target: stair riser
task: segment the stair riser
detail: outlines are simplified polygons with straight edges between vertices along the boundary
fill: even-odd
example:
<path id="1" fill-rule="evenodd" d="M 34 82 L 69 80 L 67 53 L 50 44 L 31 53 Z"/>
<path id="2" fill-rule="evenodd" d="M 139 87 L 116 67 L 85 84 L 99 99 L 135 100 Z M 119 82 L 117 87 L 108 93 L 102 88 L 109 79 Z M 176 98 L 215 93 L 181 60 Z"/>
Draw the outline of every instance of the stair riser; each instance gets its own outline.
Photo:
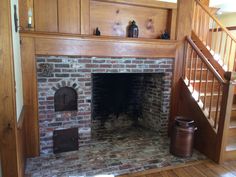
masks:
<path id="1" fill-rule="evenodd" d="M 196 68 L 202 68 L 200 67 L 204 68 L 208 68 L 207 67 L 201 60 L 202 59 L 198 59 L 197 62 L 197 67 Z M 192 60 L 192 68 L 191 66 L 192 69 L 195 68 L 196 65 L 196 58 L 195 56 Z M 191 68 L 190 67 L 191 64 L 189 58 L 187 61 L 187 68 Z"/>
<path id="2" fill-rule="evenodd" d="M 227 161 L 231 161 L 236 159 L 236 150 L 232 151 L 226 151 L 225 154 L 225 160 Z"/>
<path id="3" fill-rule="evenodd" d="M 231 120 L 236 120 L 236 110 L 232 110 L 231 113 Z"/>
<path id="4" fill-rule="evenodd" d="M 213 121 L 214 119 L 214 121 L 219 119 L 219 116 L 220 112 L 218 110 L 217 119 L 216 116 L 216 111 L 214 110 L 212 111 L 211 112 L 210 116 Z"/>
<path id="5" fill-rule="evenodd" d="M 211 99 L 211 96 L 208 96 L 204 97 L 206 96 L 201 96 L 200 98 L 202 102 L 206 103 L 206 107 L 210 107 L 209 106 L 211 102 L 212 107 L 216 107 L 217 105 L 218 100 L 218 96 L 217 95 L 213 95 Z M 218 102 L 219 106 L 221 102 L 221 96 L 219 99 L 219 104 Z M 212 102 L 211 100 L 212 98 Z"/>
<path id="6" fill-rule="evenodd" d="M 199 91 L 200 88 L 201 90 L 200 89 L 201 93 L 205 93 L 205 89 L 206 91 L 206 93 L 211 93 L 211 92 L 213 89 L 213 92 L 218 93 L 219 88 L 219 84 L 215 82 L 213 88 L 212 90 L 212 86 L 212 82 L 208 81 L 210 82 L 202 82 L 201 84 L 198 82 L 197 82 L 194 84 L 191 80 L 191 85 L 195 87 L 193 88 L 197 91 Z"/>
<path id="7" fill-rule="evenodd" d="M 236 94 L 234 95 L 233 104 L 236 104 Z"/>
<path id="8" fill-rule="evenodd" d="M 236 139 L 236 128 L 229 128 L 228 135 L 228 137 L 235 137 Z"/>
<path id="9" fill-rule="evenodd" d="M 205 70 L 204 70 L 201 72 L 200 70 L 196 70 L 196 73 L 195 70 L 194 70 L 192 71 L 191 71 L 191 78 L 189 79 L 194 80 L 192 79 L 196 78 L 196 80 L 200 80 L 200 79 L 204 81 L 209 80 L 213 80 L 213 76 L 212 75 L 208 73 L 208 77 L 207 75 L 207 71 Z M 186 73 L 188 78 L 189 78 L 189 75 L 190 73 L 188 72 Z"/>

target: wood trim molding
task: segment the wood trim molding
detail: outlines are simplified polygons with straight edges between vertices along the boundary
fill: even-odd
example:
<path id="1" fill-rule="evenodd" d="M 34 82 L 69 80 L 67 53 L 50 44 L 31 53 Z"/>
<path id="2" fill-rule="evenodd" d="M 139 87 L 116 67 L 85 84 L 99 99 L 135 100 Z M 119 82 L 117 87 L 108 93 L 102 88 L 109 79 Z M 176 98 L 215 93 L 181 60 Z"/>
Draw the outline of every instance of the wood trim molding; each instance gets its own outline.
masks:
<path id="1" fill-rule="evenodd" d="M 180 84 L 180 80 L 182 76 L 183 72 L 183 67 L 185 51 L 185 42 L 186 36 L 191 35 L 193 10 L 195 0 L 178 0 L 177 18 L 176 22 L 177 26 L 176 27 L 176 39 L 180 41 L 181 41 L 176 56 L 174 67 L 174 73 L 172 85 L 171 106 L 170 114 L 169 129 L 169 133 L 171 132 L 171 128 L 174 122 L 175 118 L 178 114 L 179 96 L 181 92 Z"/>
<path id="2" fill-rule="evenodd" d="M 81 35 L 71 35 L 65 34 L 63 35 L 55 33 L 21 33 L 21 37 L 22 39 L 26 37 L 35 39 L 35 55 L 57 55 L 77 56 L 100 57 L 125 57 L 148 58 L 175 58 L 176 50 L 179 42 L 174 40 L 164 40 L 142 39 L 136 39 L 113 37 L 100 37 Z"/>
<path id="3" fill-rule="evenodd" d="M 25 111 L 24 130 L 27 137 L 25 140 L 27 144 L 25 148 L 27 158 L 28 157 L 34 157 L 39 155 L 39 138 L 38 117 L 38 104 L 37 99 L 38 101 L 37 84 L 36 68 L 35 55 L 35 42 L 34 38 L 29 37 L 25 37 L 22 41 L 21 48 L 22 67 L 23 83 L 23 91 L 24 99 Z"/>
<path id="4" fill-rule="evenodd" d="M 236 30 L 236 26 L 228 26 L 230 27 L 225 27 L 230 31 Z"/>
<path id="5" fill-rule="evenodd" d="M 160 1 L 146 0 L 92 0 L 95 1 L 105 2 L 114 3 L 125 4 L 130 5 L 146 7 L 158 8 L 165 9 L 177 9 L 177 3 L 164 2 Z"/>
<path id="6" fill-rule="evenodd" d="M 16 106 L 14 74 L 13 48 L 12 44 L 11 9 L 11 5 L 9 0 L 2 0 L 0 7 L 0 28 L 1 26 L 0 33 L 0 72 L 1 70 L 0 79 L 0 83 L 5 83 L 0 85 L 0 104 L 1 102 L 0 111 L 0 140 L 2 173 L 4 177 L 20 177 L 18 157 L 19 154 L 17 144 Z"/>
<path id="7" fill-rule="evenodd" d="M 17 144 L 18 160 L 18 167 L 19 175 L 24 176 L 25 168 L 26 156 L 25 151 L 26 143 L 25 126 L 26 110 L 25 106 L 23 106 L 20 116 L 17 123 Z"/>
<path id="8" fill-rule="evenodd" d="M 85 34 L 89 35 L 90 33 L 90 1 L 88 0 L 81 0 L 80 3 L 81 3 L 80 8 L 81 6 L 81 16 L 80 14 L 81 20 L 81 34 Z"/>
<path id="9" fill-rule="evenodd" d="M 230 31 L 236 30 L 236 26 L 230 26 L 225 28 Z M 213 30 L 215 32 L 219 31 L 223 31 L 223 29 L 222 28 L 218 28 L 218 31 L 215 27 Z M 212 30 L 213 29 L 208 30 L 211 32 Z"/>

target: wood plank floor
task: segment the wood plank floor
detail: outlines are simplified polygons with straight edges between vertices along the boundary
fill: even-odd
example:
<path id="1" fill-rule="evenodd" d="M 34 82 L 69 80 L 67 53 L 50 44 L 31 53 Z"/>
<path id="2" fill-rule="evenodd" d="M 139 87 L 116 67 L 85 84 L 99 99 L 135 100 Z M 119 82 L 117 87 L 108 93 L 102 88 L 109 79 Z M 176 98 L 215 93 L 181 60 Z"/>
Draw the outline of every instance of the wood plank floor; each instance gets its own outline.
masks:
<path id="1" fill-rule="evenodd" d="M 211 161 L 207 160 L 206 161 L 202 161 L 184 165 L 179 166 L 175 167 L 169 167 L 161 169 L 151 170 L 130 174 L 119 176 L 122 177 L 236 177 L 236 161 L 227 162 L 223 164 L 219 165 Z"/>

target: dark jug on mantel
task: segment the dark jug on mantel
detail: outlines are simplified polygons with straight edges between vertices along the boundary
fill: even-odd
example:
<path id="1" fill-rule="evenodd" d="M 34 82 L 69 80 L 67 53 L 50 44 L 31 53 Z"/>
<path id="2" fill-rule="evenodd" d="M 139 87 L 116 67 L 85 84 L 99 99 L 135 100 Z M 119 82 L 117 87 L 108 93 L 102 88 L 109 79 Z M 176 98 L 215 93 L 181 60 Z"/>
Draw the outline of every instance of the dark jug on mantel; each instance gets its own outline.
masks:
<path id="1" fill-rule="evenodd" d="M 138 38 L 139 32 L 138 26 L 137 26 L 135 21 L 132 21 L 130 25 L 128 27 L 128 37 L 137 38 Z"/>

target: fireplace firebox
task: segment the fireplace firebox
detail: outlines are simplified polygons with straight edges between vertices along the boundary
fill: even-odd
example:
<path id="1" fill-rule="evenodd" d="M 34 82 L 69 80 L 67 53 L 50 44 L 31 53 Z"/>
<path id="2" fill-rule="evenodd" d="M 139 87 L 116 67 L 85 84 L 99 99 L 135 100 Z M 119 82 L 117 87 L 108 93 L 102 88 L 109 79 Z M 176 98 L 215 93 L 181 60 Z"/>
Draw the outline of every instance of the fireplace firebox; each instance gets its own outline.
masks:
<path id="1" fill-rule="evenodd" d="M 163 77 L 166 75 L 163 73 L 96 73 L 92 75 L 92 117 L 95 122 L 100 123 L 101 127 L 106 128 L 115 129 L 119 127 L 122 128 L 125 126 L 136 126 L 138 125 L 153 129 L 157 131 L 160 129 L 161 120 L 162 114 L 162 108 L 164 92 L 164 82 Z"/>
<path id="2" fill-rule="evenodd" d="M 52 56 L 37 56 L 38 96 L 39 124 L 40 130 L 40 154 L 49 154 L 53 153 L 53 135 L 54 131 L 76 128 L 78 132 L 78 147 L 90 145 L 93 141 L 93 135 L 100 128 L 108 128 L 117 129 L 119 126 L 126 127 L 138 124 L 161 133 L 165 134 L 167 131 L 170 103 L 171 84 L 173 68 L 173 59 L 163 58 L 154 59 L 130 58 L 108 58 L 86 57 Z"/>

